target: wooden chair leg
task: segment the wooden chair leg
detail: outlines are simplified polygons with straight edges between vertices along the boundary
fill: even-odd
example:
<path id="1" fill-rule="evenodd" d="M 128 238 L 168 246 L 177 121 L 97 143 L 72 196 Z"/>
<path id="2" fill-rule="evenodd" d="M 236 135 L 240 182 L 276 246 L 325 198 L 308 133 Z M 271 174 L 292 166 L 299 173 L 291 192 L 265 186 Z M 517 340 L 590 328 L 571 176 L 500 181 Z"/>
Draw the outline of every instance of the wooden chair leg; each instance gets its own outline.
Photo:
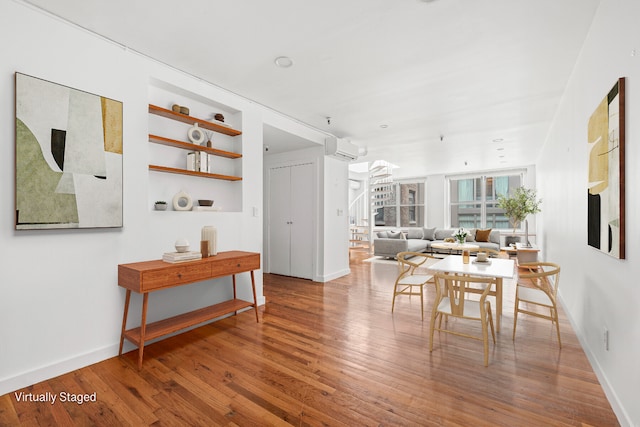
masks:
<path id="1" fill-rule="evenodd" d="M 558 339 L 558 343 L 560 348 L 562 347 L 560 335 L 559 325 L 559 321 L 557 309 L 552 309 L 553 318 L 556 326 L 557 335 Z"/>
<path id="2" fill-rule="evenodd" d="M 433 348 L 433 340 L 435 327 L 435 323 L 439 314 L 434 310 L 432 313 L 431 317 L 430 328 L 429 351 L 432 352 Z"/>
<path id="3" fill-rule="evenodd" d="M 517 319 L 519 307 L 519 300 L 516 294 L 514 313 L 514 322 L 512 338 L 513 342 L 515 339 L 516 329 L 517 323 Z"/>
<path id="4" fill-rule="evenodd" d="M 488 319 L 484 318 L 481 320 L 482 328 L 483 343 L 484 351 L 484 366 L 487 367 L 488 365 L 488 335 L 487 320 Z"/>
<path id="5" fill-rule="evenodd" d="M 397 294 L 397 285 L 394 285 L 393 297 L 392 302 L 392 307 L 391 311 L 393 314 L 395 305 L 395 301 Z"/>
<path id="6" fill-rule="evenodd" d="M 488 309 L 488 318 L 489 324 L 491 328 L 491 331 L 494 344 L 495 344 L 496 340 L 495 333 L 494 324 L 493 322 L 491 308 L 489 304 Z"/>

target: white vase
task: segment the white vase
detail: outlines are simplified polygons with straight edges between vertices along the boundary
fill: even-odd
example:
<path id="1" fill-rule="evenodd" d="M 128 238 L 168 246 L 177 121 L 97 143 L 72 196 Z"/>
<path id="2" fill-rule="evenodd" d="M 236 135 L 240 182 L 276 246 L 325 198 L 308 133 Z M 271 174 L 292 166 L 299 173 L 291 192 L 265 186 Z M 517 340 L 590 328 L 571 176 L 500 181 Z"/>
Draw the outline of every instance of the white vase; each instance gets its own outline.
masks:
<path id="1" fill-rule="evenodd" d="M 209 255 L 213 256 L 217 254 L 217 229 L 212 226 L 203 226 L 201 233 L 201 241 L 209 241 Z"/>
<path id="2" fill-rule="evenodd" d="M 191 196 L 183 190 L 175 194 L 173 201 L 173 206 L 174 210 L 179 211 L 187 211 L 191 210 L 193 206 L 193 202 Z"/>

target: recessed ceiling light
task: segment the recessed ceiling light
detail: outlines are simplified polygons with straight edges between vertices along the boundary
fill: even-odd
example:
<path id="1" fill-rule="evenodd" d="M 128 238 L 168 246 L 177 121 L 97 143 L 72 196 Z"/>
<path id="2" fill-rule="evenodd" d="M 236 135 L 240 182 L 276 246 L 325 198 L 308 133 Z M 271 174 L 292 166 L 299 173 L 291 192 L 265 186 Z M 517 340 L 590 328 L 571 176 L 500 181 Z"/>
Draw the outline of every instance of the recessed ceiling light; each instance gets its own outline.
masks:
<path id="1" fill-rule="evenodd" d="M 389 127 L 389 125 L 387 124 L 382 124 L 381 123 L 380 128 L 385 129 Z"/>
<path id="2" fill-rule="evenodd" d="M 492 141 L 497 143 L 498 142 L 502 142 L 505 140 L 502 138 L 495 138 L 497 139 L 493 139 Z"/>
<path id="3" fill-rule="evenodd" d="M 504 147 L 500 147 L 495 150 L 499 151 L 503 151 L 504 149 Z"/>
<path id="4" fill-rule="evenodd" d="M 280 56 L 275 59 L 274 62 L 278 67 L 285 68 L 289 68 L 293 65 L 293 61 L 291 58 L 284 56 Z"/>

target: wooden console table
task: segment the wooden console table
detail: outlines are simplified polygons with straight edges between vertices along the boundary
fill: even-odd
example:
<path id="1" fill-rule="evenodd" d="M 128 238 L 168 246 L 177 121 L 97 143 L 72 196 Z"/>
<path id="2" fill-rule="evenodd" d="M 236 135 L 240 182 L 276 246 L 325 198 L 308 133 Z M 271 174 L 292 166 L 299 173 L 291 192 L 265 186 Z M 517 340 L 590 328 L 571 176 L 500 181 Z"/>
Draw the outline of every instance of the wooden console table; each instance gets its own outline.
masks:
<path id="1" fill-rule="evenodd" d="M 248 307 L 254 307 L 257 323 L 259 318 L 256 295 L 254 271 L 260 268 L 260 253 L 237 251 L 227 251 L 204 259 L 173 264 L 158 260 L 140 262 L 118 265 L 118 285 L 127 289 L 125 303 L 119 352 L 121 356 L 125 338 L 138 346 L 138 369 L 142 367 L 144 343 L 176 331 L 232 313 Z M 147 324 L 146 320 L 149 292 L 172 288 L 205 280 L 232 275 L 233 287 L 233 299 L 152 323 Z M 132 290 L 143 295 L 141 322 L 139 327 L 127 330 L 126 325 L 130 299 Z M 238 299 L 236 295 L 236 274 L 243 272 L 250 272 L 253 296 L 253 302 Z"/>

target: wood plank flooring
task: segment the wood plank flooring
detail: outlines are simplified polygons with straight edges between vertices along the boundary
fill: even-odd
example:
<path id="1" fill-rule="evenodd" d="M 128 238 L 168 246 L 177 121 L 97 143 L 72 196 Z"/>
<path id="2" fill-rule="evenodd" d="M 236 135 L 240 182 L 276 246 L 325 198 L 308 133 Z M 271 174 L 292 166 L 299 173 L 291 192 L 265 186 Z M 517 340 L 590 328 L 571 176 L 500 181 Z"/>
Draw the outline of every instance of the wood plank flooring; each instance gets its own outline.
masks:
<path id="1" fill-rule="evenodd" d="M 560 314 L 563 349 L 558 348 L 554 330 L 548 321 L 524 315 L 519 318 L 516 340 L 512 342 L 514 282 L 506 281 L 502 330 L 490 351 L 489 367 L 483 367 L 482 342 L 436 332 L 432 354 L 428 349 L 429 317 L 434 291 L 429 288 L 424 321 L 420 320 L 419 298 L 398 297 L 395 313 L 391 313 L 392 284 L 397 271 L 393 262 L 369 263 L 357 254 L 352 256 L 351 275 L 324 284 L 273 275 L 264 275 L 264 292 L 267 302 L 258 325 L 252 310 L 146 346 L 142 371 L 136 370 L 137 352 L 134 351 L 17 391 L 35 394 L 96 393 L 96 401 L 79 404 L 72 402 L 17 402 L 15 392 L 0 396 L 0 426 L 76 425 L 81 426 L 269 426 L 617 426 L 617 420 L 562 310 Z M 479 331 L 479 326 L 453 325 L 470 332 Z"/>

